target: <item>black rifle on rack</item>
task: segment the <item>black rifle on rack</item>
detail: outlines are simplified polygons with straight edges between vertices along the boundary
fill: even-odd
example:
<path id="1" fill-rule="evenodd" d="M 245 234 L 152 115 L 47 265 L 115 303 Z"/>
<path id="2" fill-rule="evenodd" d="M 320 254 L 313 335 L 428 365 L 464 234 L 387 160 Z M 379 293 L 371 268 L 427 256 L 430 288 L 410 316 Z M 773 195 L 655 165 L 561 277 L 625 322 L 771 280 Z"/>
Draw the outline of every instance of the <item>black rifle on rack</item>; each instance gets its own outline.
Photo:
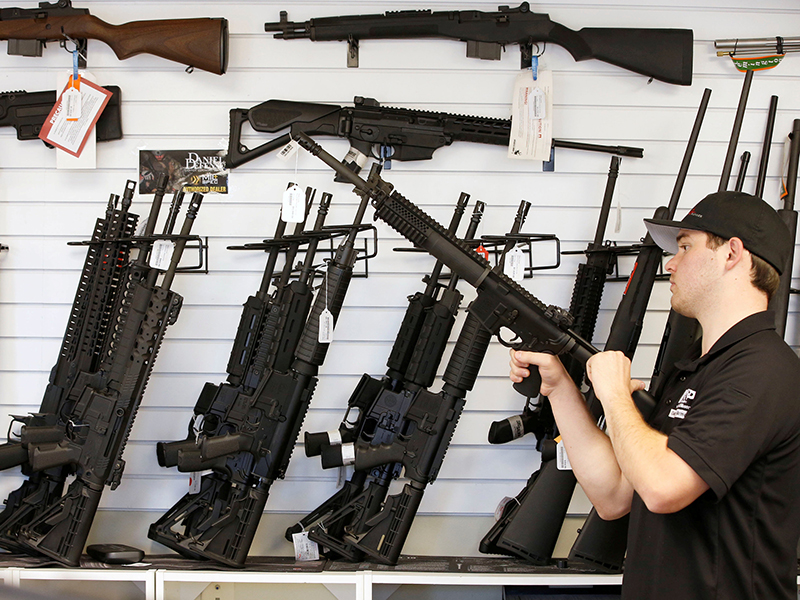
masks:
<path id="1" fill-rule="evenodd" d="M 392 186 L 379 177 L 378 168 L 374 166 L 368 182 L 354 174 L 307 136 L 300 134 L 298 140 L 301 146 L 322 160 L 341 176 L 354 185 L 359 195 L 373 200 L 377 215 L 402 235 L 440 260 L 455 274 L 477 289 L 477 297 L 468 307 L 469 314 L 445 374 L 444 398 L 454 400 L 454 411 L 463 401 L 464 391 L 470 389 L 476 377 L 482 354 L 479 349 L 483 344 L 480 332 L 485 332 L 485 341 L 505 327 L 517 336 L 511 341 L 500 340 L 504 344 L 517 349 L 546 350 L 558 355 L 568 354 L 583 363 L 598 350 L 571 330 L 571 317 L 561 308 L 545 305 L 450 234 L 427 214 L 394 190 Z M 372 533 L 380 532 L 393 538 L 405 535 L 403 512 L 415 512 L 423 487 L 412 479 L 401 494 L 388 500 L 381 516 L 384 520 Z M 395 448 L 387 453 L 379 448 L 363 454 L 361 462 L 364 469 L 378 456 L 383 462 L 403 462 L 408 474 L 409 454 L 405 448 Z M 514 387 L 527 398 L 537 395 L 540 383 L 536 370 L 525 381 Z M 360 537 L 356 542 L 361 550 L 371 543 L 383 556 L 387 542 L 375 537 Z M 638 392 L 634 395 L 641 406 L 649 406 L 654 402 L 647 394 Z M 437 422 L 435 414 L 425 412 L 421 417 L 427 423 Z M 454 425 L 451 420 L 441 439 L 447 441 Z M 440 444 L 442 452 L 447 444 Z M 357 453 L 356 468 L 360 464 Z"/>
<path id="2" fill-rule="evenodd" d="M 101 288 L 90 286 L 91 299 L 107 297 L 99 307 L 76 302 L 79 311 L 102 310 L 101 321 L 92 323 L 99 331 L 94 348 L 71 362 L 62 356 L 53 371 L 51 384 L 47 389 L 42 408 L 54 410 L 16 419 L 22 422 L 18 445 L 27 451 L 27 458 L 18 462 L 34 473 L 62 468 L 62 473 L 76 476 L 63 495 L 39 499 L 35 516 L 18 526 L 15 539 L 21 547 L 71 565 L 78 565 L 105 484 L 114 489 L 119 485 L 125 464 L 122 455 L 167 327 L 177 320 L 183 297 L 170 290 L 181 257 L 202 200 L 200 193 L 193 196 L 180 235 L 166 237 L 174 242 L 173 251 L 159 259 L 154 250 L 156 241 L 165 237 L 153 235 L 164 187 L 154 200 L 143 236 L 92 240 L 87 244 L 105 249 L 105 244 L 128 241 L 128 247 L 137 246 L 140 254 L 129 262 L 127 251 L 111 257 L 116 277 Z M 64 349 L 72 349 L 72 338 L 83 335 L 72 328 L 90 322 L 79 318 L 70 321 L 65 339 Z M 102 255 L 98 263 L 101 272 L 110 270 Z M 136 216 L 126 213 L 127 226 L 135 226 Z M 82 279 L 77 296 L 82 297 L 87 290 Z M 132 195 L 134 182 L 128 182 L 126 196 Z M 22 503 L 38 500 L 28 496 Z M 58 384 L 63 379 L 67 385 Z"/>
<path id="3" fill-rule="evenodd" d="M 279 218 L 273 238 L 263 243 L 230 248 L 268 250 L 268 256 L 259 290 L 245 301 L 227 367 L 227 382 L 218 385 L 206 383 L 197 401 L 185 441 L 157 443 L 158 462 L 163 467 L 177 466 L 180 472 L 212 470 L 200 478 L 199 493 L 187 493 L 160 519 L 150 527 L 148 537 L 189 557 L 198 559 L 215 558 L 218 553 L 227 561 L 242 565 L 246 557 L 266 502 L 269 488 L 252 475 L 252 457 L 236 455 L 205 459 L 200 452 L 198 431 L 211 435 L 222 423 L 234 403 L 256 405 L 271 372 L 279 363 L 283 372 L 287 370 L 311 305 L 316 248 L 330 206 L 331 194 L 324 193 L 321 200 L 313 232 L 302 237 L 304 222 L 298 223 L 291 235 L 285 235 L 286 222 Z M 291 281 L 297 255 L 304 243 L 309 245 L 297 280 Z M 305 204 L 306 219 L 315 193 L 314 188 L 307 188 Z M 285 253 L 285 265 L 276 278 L 275 269 L 281 253 Z M 269 292 L 274 279 L 274 291 Z"/>
<path id="4" fill-rule="evenodd" d="M 363 39 L 410 39 L 433 38 L 454 39 L 467 42 L 467 57 L 499 61 L 502 48 L 513 43 L 521 46 L 521 68 L 530 67 L 534 46 L 549 42 L 564 47 L 576 61 L 595 59 L 672 84 L 690 85 L 692 76 L 693 31 L 684 29 L 623 28 L 585 28 L 575 31 L 551 20 L 547 14 L 531 12 L 529 2 L 522 2 L 518 7 L 500 6 L 497 12 L 483 12 L 475 10 L 451 11 L 410 10 L 387 12 L 383 14 L 315 18 L 304 22 L 289 22 L 286 11 L 281 11 L 279 22 L 265 23 L 265 32 L 277 32 L 273 37 L 281 39 L 309 38 L 313 41 L 348 41 L 348 66 L 358 67 L 358 42 Z"/>
<path id="5" fill-rule="evenodd" d="M 327 136 L 347 138 L 351 146 L 343 162 L 357 174 L 370 157 L 386 160 L 413 161 L 431 159 L 435 150 L 458 141 L 504 146 L 508 146 L 511 129 L 511 119 L 470 116 L 395 107 L 383 107 L 375 99 L 356 96 L 352 107 L 329 104 L 290 101 L 273 99 L 247 109 L 231 109 L 230 114 L 230 130 L 226 164 L 230 168 L 235 168 L 263 155 L 283 147 L 300 132 L 313 136 Z M 634 147 L 602 145 L 554 139 L 552 147 L 610 153 L 622 156 L 643 157 L 643 149 Z M 245 121 L 257 132 L 272 133 L 286 132 L 252 149 L 242 143 L 242 131 Z"/>
<path id="6" fill-rule="evenodd" d="M 357 473 L 375 470 L 373 480 L 363 494 L 309 531 L 309 538 L 350 560 L 360 560 L 364 554 L 381 563 L 396 564 L 420 504 L 426 486 L 435 481 L 464 406 L 466 395 L 473 387 L 491 338 L 491 333 L 472 315 L 468 315 L 458 337 L 451 357 L 445 369 L 443 389 L 437 394 L 428 390 L 435 378 L 437 364 L 431 364 L 426 371 L 416 368 L 413 356 L 404 376 L 404 389 L 398 392 L 384 389 L 372 401 L 362 429 L 353 444 L 322 447 L 323 468 L 352 464 Z M 530 206 L 528 202 L 522 201 L 495 270 L 502 272 L 506 254 L 520 242 L 520 231 Z M 409 480 L 399 494 L 387 497 L 389 482 L 402 471 Z M 423 339 L 413 351 L 416 358 L 431 353 L 430 342 Z M 452 323 L 457 306 L 454 302 L 442 313 Z M 460 277 L 453 271 L 448 292 Z M 443 345 L 446 341 L 449 328 L 437 343 Z M 341 529 L 339 538 L 330 534 Z"/>
<path id="7" fill-rule="evenodd" d="M 213 470 L 201 479 L 201 492 L 187 495 L 150 528 L 150 537 L 190 557 L 210 559 L 234 567 L 243 566 L 273 481 L 284 476 L 317 381 L 316 375 L 326 356 L 329 342 L 320 341 L 321 320 L 328 311 L 336 322 L 340 313 L 358 254 L 355 245 L 357 234 L 374 226 L 362 224 L 368 202 L 362 201 L 352 225 L 321 230 L 330 195 L 326 195 L 324 208 L 313 231 L 276 243 L 291 245 L 304 240 L 309 244 L 299 278 L 288 284 L 291 263 L 284 270 L 276 290 L 278 295 L 267 313 L 250 301 L 245 306 L 229 364 L 229 381 L 220 385 L 206 384 L 195 408 L 195 415 L 203 418 L 197 434 L 191 429 L 186 441 L 158 444 L 159 463 L 164 467 L 177 466 L 180 471 Z M 319 240 L 332 235 L 346 236 L 328 264 L 324 283 L 311 306 L 311 286 L 314 271 L 313 258 Z M 270 248 L 272 243 L 249 245 L 253 249 Z M 268 286 L 269 277 L 266 273 L 261 292 Z M 251 317 L 255 311 L 264 324 Z"/>
<path id="8" fill-rule="evenodd" d="M 7 126 L 14 127 L 18 140 L 27 140 L 38 139 L 40 131 L 57 100 L 58 95 L 55 90 L 35 92 L 28 92 L 21 90 L 0 93 L 0 127 Z M 103 87 L 113 93 L 95 125 L 96 138 L 98 142 L 117 140 L 122 138 L 122 130 L 120 108 L 121 91 L 119 86 L 105 86 Z"/>
<path id="9" fill-rule="evenodd" d="M 350 398 L 344 419 L 336 432 L 324 433 L 305 433 L 306 456 L 321 456 L 323 469 L 350 464 L 343 454 L 365 440 L 371 444 L 391 443 L 417 391 L 432 385 L 463 296 L 456 288 L 458 277 L 451 277 L 448 285 L 443 286 L 440 280 L 443 264 L 437 260 L 431 273 L 424 278 L 426 289 L 409 297 L 409 303 L 387 363 L 387 372 L 380 380 L 364 374 Z M 343 540 L 345 532 L 363 529 L 364 523 L 380 510 L 391 480 L 397 477 L 402 465 L 390 463 L 365 470 L 357 470 L 339 491 L 286 532 L 286 539 L 314 525 L 309 537 L 322 545 L 322 553 L 331 558 L 343 557 L 356 562 L 364 553 Z M 464 212 L 470 195 L 462 192 L 448 229 L 454 235 Z M 466 235 L 467 240 L 473 238 L 483 215 L 484 203 L 477 201 Z"/>
<path id="10" fill-rule="evenodd" d="M 575 488 L 576 480 L 571 470 L 559 470 L 553 451 L 543 454 L 541 468 L 533 475 L 515 501 L 509 503 L 500 520 L 483 538 L 480 548 L 482 552 L 507 554 L 520 557 L 535 564 L 545 564 L 550 561 Z M 653 286 L 661 266 L 663 253 L 648 235 L 643 242 L 610 329 L 605 346 L 607 350 L 620 350 L 631 359 L 637 348 Z M 710 97 L 710 90 L 706 89 L 699 108 L 679 172 L 668 205 L 656 210 L 655 218 L 669 219 L 674 216 Z M 602 407 L 590 388 L 585 397 L 590 409 L 598 422 L 602 415 Z M 582 380 L 583 371 L 571 361 L 566 361 L 565 365 L 577 381 Z M 650 407 L 638 406 L 646 416 Z"/>
<path id="11" fill-rule="evenodd" d="M 592 509 L 585 522 L 579 530 L 579 534 L 569 553 L 569 561 L 584 563 L 607 572 L 619 572 L 623 569 L 624 558 L 627 547 L 627 534 L 629 515 L 611 521 L 600 518 L 596 510 Z M 655 398 L 659 398 L 663 388 L 673 372 L 675 363 L 686 355 L 691 346 L 701 337 L 701 329 L 697 321 L 670 310 L 648 389 Z M 747 71 L 744 80 L 718 187 L 718 191 L 726 190 L 729 184 L 745 110 L 754 71 Z M 759 174 L 759 180 L 767 175 L 765 163 Z M 757 188 L 764 184 L 757 181 Z"/>
<path id="12" fill-rule="evenodd" d="M 57 362 L 51 372 L 39 413 L 17 419 L 25 422 L 53 426 L 57 423 L 60 409 L 71 390 L 79 373 L 96 371 L 99 367 L 111 317 L 131 248 L 130 239 L 133 235 L 138 217 L 128 212 L 135 189 L 133 185 L 127 185 L 120 204 L 120 196 L 111 194 L 104 218 L 97 219 L 87 253 Z M 4 470 L 16 465 L 22 465 L 22 472 L 27 478 L 20 488 L 10 493 L 4 510 L 0 515 L 0 547 L 15 552 L 26 552 L 17 539 L 20 527 L 35 518 L 52 500 L 61 496 L 64 481 L 70 470 L 64 467 L 33 472 L 28 464 L 28 449 L 9 435 L 9 442 L 0 446 L 0 469 Z"/>

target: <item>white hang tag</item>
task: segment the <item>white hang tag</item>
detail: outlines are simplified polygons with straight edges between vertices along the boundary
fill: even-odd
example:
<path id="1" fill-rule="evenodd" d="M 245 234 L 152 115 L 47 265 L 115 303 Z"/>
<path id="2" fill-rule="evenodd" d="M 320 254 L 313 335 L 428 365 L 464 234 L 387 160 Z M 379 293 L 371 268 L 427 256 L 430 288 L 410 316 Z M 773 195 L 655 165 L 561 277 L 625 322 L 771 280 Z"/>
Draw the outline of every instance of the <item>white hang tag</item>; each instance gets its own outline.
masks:
<path id="1" fill-rule="evenodd" d="M 201 488 L 201 472 L 191 472 L 189 476 L 189 494 L 196 494 L 200 492 Z"/>
<path id="2" fill-rule="evenodd" d="M 511 130 L 508 152 L 508 157 L 521 159 L 546 161 L 550 159 L 552 143 L 552 108 L 553 86 L 552 70 L 538 70 L 537 79 L 533 79 L 532 71 L 527 69 L 520 72 L 515 79 L 512 101 Z"/>
<path id="3" fill-rule="evenodd" d="M 317 543 L 309 539 L 308 532 L 300 532 L 292 535 L 295 553 L 295 559 L 298 561 L 312 561 L 319 560 L 319 549 Z"/>
<path id="4" fill-rule="evenodd" d="M 80 90 L 74 87 L 69 87 L 62 95 L 62 100 L 66 121 L 78 121 L 81 115 L 81 95 Z"/>
<path id="5" fill-rule="evenodd" d="M 516 247 L 506 254 L 504 266 L 504 274 L 513 280 L 519 282 L 523 280 L 525 275 L 524 254 L 520 248 Z"/>
<path id="6" fill-rule="evenodd" d="M 298 150 L 300 145 L 293 139 L 288 143 L 278 152 L 277 157 L 281 160 L 285 161 L 292 157 Z"/>
<path id="7" fill-rule="evenodd" d="M 326 308 L 321 313 L 319 319 L 319 330 L 318 341 L 321 343 L 329 343 L 333 341 L 334 321 L 332 313 Z"/>
<path id="8" fill-rule="evenodd" d="M 297 184 L 292 184 L 283 194 L 281 218 L 285 223 L 302 223 L 305 217 L 305 194 Z"/>
<path id="9" fill-rule="evenodd" d="M 494 513 L 495 521 L 499 521 L 501 519 L 506 506 L 510 502 L 515 501 L 515 498 L 506 496 L 501 499 L 496 508 Z"/>
<path id="10" fill-rule="evenodd" d="M 159 270 L 165 271 L 169 268 L 175 247 L 175 243 L 170 240 L 165 240 L 161 239 L 154 242 L 150 253 L 149 266 Z"/>
<path id="11" fill-rule="evenodd" d="M 558 470 L 567 471 L 572 470 L 571 464 L 567 455 L 563 442 L 557 442 L 556 451 L 556 465 Z"/>

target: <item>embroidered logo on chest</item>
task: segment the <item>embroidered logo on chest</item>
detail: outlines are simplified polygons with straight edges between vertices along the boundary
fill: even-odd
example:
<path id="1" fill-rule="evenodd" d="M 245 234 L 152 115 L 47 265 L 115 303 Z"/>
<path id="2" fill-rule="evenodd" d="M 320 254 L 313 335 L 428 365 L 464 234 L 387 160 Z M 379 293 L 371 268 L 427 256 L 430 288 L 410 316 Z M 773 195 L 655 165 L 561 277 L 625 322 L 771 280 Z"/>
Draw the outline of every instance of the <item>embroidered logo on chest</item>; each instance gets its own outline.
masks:
<path id="1" fill-rule="evenodd" d="M 695 398 L 696 391 L 691 389 L 686 389 L 674 408 L 669 411 L 669 418 L 678 418 L 683 419 L 686 415 L 691 406 L 689 402 Z"/>

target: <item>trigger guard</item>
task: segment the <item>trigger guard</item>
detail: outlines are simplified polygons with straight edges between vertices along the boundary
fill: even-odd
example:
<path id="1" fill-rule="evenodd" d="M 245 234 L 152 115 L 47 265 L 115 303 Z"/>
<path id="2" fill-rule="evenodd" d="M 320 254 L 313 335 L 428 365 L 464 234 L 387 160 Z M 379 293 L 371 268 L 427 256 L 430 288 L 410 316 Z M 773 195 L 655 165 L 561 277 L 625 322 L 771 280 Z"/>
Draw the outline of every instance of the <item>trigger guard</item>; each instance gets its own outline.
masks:
<path id="1" fill-rule="evenodd" d="M 522 349 L 522 341 L 516 333 L 514 338 L 511 340 L 504 340 L 502 336 L 500 330 L 496 335 L 499 342 L 502 346 L 516 350 Z"/>

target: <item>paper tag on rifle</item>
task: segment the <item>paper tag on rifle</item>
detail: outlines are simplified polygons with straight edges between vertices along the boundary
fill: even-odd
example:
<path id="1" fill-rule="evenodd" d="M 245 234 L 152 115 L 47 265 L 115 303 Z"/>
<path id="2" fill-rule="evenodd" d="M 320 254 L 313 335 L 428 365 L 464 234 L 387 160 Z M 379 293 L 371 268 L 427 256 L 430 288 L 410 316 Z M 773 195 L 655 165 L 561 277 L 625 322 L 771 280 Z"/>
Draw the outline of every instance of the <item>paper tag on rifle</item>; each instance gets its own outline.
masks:
<path id="1" fill-rule="evenodd" d="M 321 313 L 319 319 L 319 330 L 318 341 L 321 343 L 329 343 L 333 341 L 334 321 L 332 313 L 326 308 Z"/>
<path id="2" fill-rule="evenodd" d="M 156 240 L 153 244 L 151 251 L 149 262 L 149 266 L 153 268 L 165 271 L 169 268 L 174 250 L 175 246 L 174 242 L 167 240 Z"/>
<path id="3" fill-rule="evenodd" d="M 198 494 L 201 490 L 201 472 L 191 472 L 189 476 L 189 494 Z"/>
<path id="4" fill-rule="evenodd" d="M 305 194 L 297 184 L 292 184 L 283 194 L 281 218 L 285 223 L 300 223 L 304 221 L 305 217 Z"/>
<path id="5" fill-rule="evenodd" d="M 73 122 L 78 121 L 81 115 L 81 109 L 80 74 L 74 84 L 71 76 L 68 87 L 62 94 L 62 99 L 66 120 Z"/>
<path id="6" fill-rule="evenodd" d="M 285 161 L 292 157 L 298 150 L 300 145 L 293 139 L 288 143 L 278 152 L 277 157 L 281 160 Z"/>
<path id="7" fill-rule="evenodd" d="M 552 143 L 552 104 L 553 86 L 552 71 L 538 70 L 537 80 L 533 79 L 532 71 L 527 69 L 518 74 L 515 80 L 512 102 L 511 131 L 509 142 L 508 157 L 521 159 L 549 161 Z"/>
<path id="8" fill-rule="evenodd" d="M 496 508 L 494 513 L 495 521 L 500 521 L 502 517 L 506 507 L 509 502 L 515 501 L 515 498 L 506 496 L 501 499 Z"/>
<path id="9" fill-rule="evenodd" d="M 506 254 L 504 266 L 504 274 L 513 280 L 519 282 L 523 281 L 525 273 L 525 263 L 524 265 L 525 256 L 521 249 L 516 247 Z"/>
<path id="10" fill-rule="evenodd" d="M 568 458 L 563 442 L 558 442 L 556 449 L 556 465 L 558 470 L 567 471 L 572 470 L 571 464 Z"/>
<path id="11" fill-rule="evenodd" d="M 312 561 L 319 560 L 319 549 L 317 543 L 309 539 L 308 532 L 300 532 L 292 535 L 295 553 L 295 559 L 298 561 Z"/>

